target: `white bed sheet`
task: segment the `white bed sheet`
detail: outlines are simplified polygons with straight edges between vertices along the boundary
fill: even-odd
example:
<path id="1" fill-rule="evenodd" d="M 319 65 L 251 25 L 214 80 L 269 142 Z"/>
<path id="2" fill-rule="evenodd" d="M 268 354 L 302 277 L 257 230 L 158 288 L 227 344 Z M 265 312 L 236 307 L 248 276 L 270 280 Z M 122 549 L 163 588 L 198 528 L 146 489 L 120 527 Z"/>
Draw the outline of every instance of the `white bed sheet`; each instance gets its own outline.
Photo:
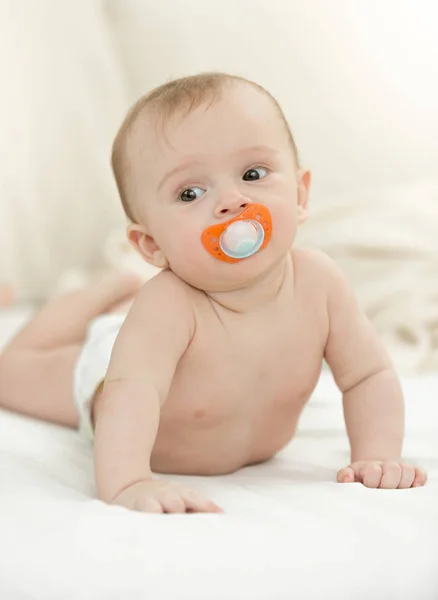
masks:
<path id="1" fill-rule="evenodd" d="M 334 481 L 336 470 L 348 462 L 348 446 L 342 418 L 340 397 L 329 375 L 323 375 L 303 416 L 296 439 L 272 461 L 228 476 L 201 478 L 188 476 L 185 480 L 221 505 L 226 515 L 145 515 L 106 505 L 95 499 L 92 464 L 92 450 L 75 432 L 0 411 L 0 598 L 7 600 L 37 599 L 222 600 L 344 599 L 369 600 L 407 599 L 426 600 L 438 599 L 438 375 L 404 380 L 407 408 L 406 459 L 423 465 L 430 474 L 426 488 L 407 490 L 369 490 L 359 484 L 340 485 Z M 19 310 L 0 313 L 0 344 L 4 342 L 26 315 Z"/>

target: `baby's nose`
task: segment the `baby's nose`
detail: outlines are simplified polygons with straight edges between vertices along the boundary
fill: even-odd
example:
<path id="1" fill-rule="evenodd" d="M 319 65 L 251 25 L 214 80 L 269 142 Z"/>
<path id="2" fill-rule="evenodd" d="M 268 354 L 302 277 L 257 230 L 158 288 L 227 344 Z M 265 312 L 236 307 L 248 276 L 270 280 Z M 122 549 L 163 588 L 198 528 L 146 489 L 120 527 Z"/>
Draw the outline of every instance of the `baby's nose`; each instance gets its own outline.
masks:
<path id="1" fill-rule="evenodd" d="M 241 212 L 248 207 L 251 202 L 248 198 L 241 196 L 232 198 L 228 197 L 220 201 L 216 207 L 216 216 L 219 217 L 226 215 L 233 216 Z"/>

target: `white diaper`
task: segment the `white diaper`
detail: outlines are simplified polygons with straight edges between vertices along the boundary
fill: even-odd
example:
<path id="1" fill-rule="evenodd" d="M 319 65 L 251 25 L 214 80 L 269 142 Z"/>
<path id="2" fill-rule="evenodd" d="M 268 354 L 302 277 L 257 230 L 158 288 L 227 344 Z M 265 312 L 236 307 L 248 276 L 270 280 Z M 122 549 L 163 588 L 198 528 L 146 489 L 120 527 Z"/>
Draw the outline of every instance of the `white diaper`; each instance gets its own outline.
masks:
<path id="1" fill-rule="evenodd" d="M 76 364 L 73 377 L 74 401 L 79 414 L 79 430 L 88 440 L 93 440 L 94 434 L 91 419 L 91 401 L 99 385 L 103 381 L 106 374 L 114 344 L 120 329 L 126 317 L 126 313 L 114 313 L 100 316 L 94 319 L 89 325 L 85 342 Z"/>

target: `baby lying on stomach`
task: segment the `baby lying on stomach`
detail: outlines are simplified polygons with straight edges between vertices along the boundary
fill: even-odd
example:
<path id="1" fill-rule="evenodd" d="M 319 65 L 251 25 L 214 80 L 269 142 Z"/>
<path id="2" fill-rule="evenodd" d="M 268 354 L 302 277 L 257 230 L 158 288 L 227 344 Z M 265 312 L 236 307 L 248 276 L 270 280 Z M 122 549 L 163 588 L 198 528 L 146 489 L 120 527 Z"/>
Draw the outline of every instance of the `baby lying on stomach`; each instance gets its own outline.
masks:
<path id="1" fill-rule="evenodd" d="M 65 367 L 64 394 L 57 390 L 56 410 L 70 416 L 45 414 L 44 418 L 76 425 L 70 379 L 74 370 L 76 403 L 79 407 L 82 428 L 94 433 L 96 477 L 99 497 L 108 502 L 147 512 L 221 511 L 214 503 L 182 485 L 156 479 L 152 472 L 206 475 L 223 474 L 271 458 L 293 438 L 301 412 L 316 384 L 325 358 L 343 395 L 344 414 L 351 447 L 351 462 L 338 472 L 338 482 L 360 482 L 371 488 L 408 488 L 426 483 L 425 472 L 402 462 L 403 402 L 399 381 L 374 329 L 357 304 L 342 273 L 330 259 L 319 252 L 292 248 L 297 229 L 306 219 L 311 174 L 300 166 L 294 140 L 276 99 L 257 84 L 226 74 L 204 74 L 167 83 L 139 100 L 126 117 L 113 146 L 113 166 L 124 209 L 130 220 L 127 237 L 145 260 L 164 271 L 142 286 L 126 317 L 118 310 L 94 320 L 86 340 L 81 342 Z M 14 341 L 4 354 L 14 358 Z"/>

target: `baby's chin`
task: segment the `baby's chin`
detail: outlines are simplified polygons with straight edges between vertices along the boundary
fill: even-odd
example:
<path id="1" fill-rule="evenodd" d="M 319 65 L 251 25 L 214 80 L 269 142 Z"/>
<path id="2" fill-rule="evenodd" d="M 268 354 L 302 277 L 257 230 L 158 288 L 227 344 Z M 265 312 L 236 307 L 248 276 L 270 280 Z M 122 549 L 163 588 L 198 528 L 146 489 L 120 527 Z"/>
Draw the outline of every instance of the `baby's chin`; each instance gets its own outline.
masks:
<path id="1" fill-rule="evenodd" d="M 192 267 L 186 263 L 183 268 L 179 269 L 177 265 L 172 265 L 172 271 L 181 279 L 193 287 L 208 293 L 230 292 L 238 290 L 249 286 L 268 275 L 283 258 L 286 258 L 286 252 L 281 256 L 274 256 L 266 249 L 250 257 L 241 260 L 235 263 L 227 263 L 211 257 L 207 257 Z"/>

